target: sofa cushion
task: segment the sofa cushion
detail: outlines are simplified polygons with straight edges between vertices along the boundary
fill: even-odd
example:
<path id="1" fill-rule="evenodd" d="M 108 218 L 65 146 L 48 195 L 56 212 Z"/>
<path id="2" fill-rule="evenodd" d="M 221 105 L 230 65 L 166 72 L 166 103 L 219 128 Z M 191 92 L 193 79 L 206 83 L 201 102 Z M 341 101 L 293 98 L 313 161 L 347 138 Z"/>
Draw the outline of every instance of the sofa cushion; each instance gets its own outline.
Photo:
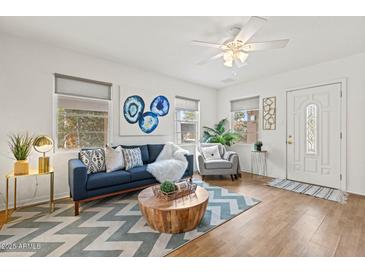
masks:
<path id="1" fill-rule="evenodd" d="M 164 147 L 164 145 L 162 144 L 150 144 L 148 145 L 149 157 L 149 163 L 150 163 L 154 162 Z"/>
<path id="2" fill-rule="evenodd" d="M 108 187 L 125 183 L 130 183 L 131 179 L 131 177 L 129 173 L 125 171 L 121 170 L 112 172 L 108 173 L 104 173 L 106 172 L 100 173 L 90 174 L 87 181 L 86 186 L 87 190 L 100 189 L 98 188 Z"/>
<path id="3" fill-rule="evenodd" d="M 226 160 L 208 160 L 210 161 L 205 161 L 204 164 L 206 169 L 228 169 L 232 168 L 232 163 Z"/>
<path id="4" fill-rule="evenodd" d="M 147 165 L 142 165 L 144 166 L 136 167 L 132 168 L 127 171 L 129 172 L 131 177 L 131 181 L 136 181 L 141 180 L 154 178 L 153 175 L 146 170 L 147 169 Z"/>
<path id="5" fill-rule="evenodd" d="M 133 148 L 140 148 L 141 152 L 142 158 L 143 163 L 145 164 L 149 163 L 149 156 L 150 158 L 149 153 L 148 146 L 146 145 L 136 145 L 132 146 L 122 145 L 122 148 L 130 149 Z"/>

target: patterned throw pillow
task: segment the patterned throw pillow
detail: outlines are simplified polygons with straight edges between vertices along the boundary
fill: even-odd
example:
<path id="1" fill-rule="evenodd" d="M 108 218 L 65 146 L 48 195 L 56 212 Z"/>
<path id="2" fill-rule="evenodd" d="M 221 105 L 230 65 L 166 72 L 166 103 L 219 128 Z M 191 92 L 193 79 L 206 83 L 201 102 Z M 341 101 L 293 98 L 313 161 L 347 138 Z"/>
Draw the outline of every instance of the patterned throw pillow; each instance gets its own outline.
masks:
<path id="1" fill-rule="evenodd" d="M 142 157 L 140 148 L 127 149 L 123 148 L 123 152 L 125 164 L 125 169 L 128 170 L 134 167 L 143 166 Z"/>
<path id="2" fill-rule="evenodd" d="M 104 149 L 94 149 L 92 150 L 82 150 L 80 153 L 80 158 L 82 162 L 86 165 L 88 174 L 96 173 L 105 171 L 106 170 L 105 157 L 105 153 Z"/>

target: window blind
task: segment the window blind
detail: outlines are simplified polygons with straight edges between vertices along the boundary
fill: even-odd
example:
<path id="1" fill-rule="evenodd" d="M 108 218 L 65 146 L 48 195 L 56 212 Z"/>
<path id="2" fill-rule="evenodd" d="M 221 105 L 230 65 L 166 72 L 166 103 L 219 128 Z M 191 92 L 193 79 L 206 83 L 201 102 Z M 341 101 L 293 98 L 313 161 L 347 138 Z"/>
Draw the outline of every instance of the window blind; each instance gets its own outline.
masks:
<path id="1" fill-rule="evenodd" d="M 96 100 L 85 98 L 79 98 L 75 97 L 58 95 L 57 98 L 57 104 L 58 108 L 77 110 L 92 111 L 99 111 L 108 112 L 109 108 L 109 101 L 105 100 Z"/>
<path id="2" fill-rule="evenodd" d="M 231 101 L 231 112 L 246 110 L 255 110 L 259 109 L 259 98 L 258 96 L 256 97 L 252 97 L 243 99 L 235 100 Z"/>
<path id="3" fill-rule="evenodd" d="M 176 109 L 192 111 L 198 111 L 199 109 L 199 100 L 191 99 L 180 97 L 175 97 L 175 107 Z"/>
<path id="4" fill-rule="evenodd" d="M 59 74 L 55 74 L 55 90 L 56 94 L 71 95 L 81 97 L 95 98 L 100 99 L 111 100 L 111 84 L 102 82 L 85 79 L 69 76 Z"/>

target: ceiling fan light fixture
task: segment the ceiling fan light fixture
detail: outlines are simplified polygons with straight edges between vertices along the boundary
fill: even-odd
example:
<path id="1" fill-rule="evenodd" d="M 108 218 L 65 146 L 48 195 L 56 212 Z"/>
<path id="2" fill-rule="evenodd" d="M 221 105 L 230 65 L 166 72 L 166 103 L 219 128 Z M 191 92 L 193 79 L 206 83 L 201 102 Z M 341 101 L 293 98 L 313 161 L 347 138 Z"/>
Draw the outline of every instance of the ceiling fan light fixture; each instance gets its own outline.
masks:
<path id="1" fill-rule="evenodd" d="M 229 61 L 225 61 L 224 64 L 226 67 L 232 67 L 233 65 L 233 60 L 227 60 Z"/>
<path id="2" fill-rule="evenodd" d="M 226 51 L 223 56 L 224 61 L 232 61 L 233 59 L 233 53 L 230 51 Z"/>
<path id="3" fill-rule="evenodd" d="M 249 55 L 241 51 L 237 53 L 237 58 L 243 63 L 244 63 L 248 56 Z"/>

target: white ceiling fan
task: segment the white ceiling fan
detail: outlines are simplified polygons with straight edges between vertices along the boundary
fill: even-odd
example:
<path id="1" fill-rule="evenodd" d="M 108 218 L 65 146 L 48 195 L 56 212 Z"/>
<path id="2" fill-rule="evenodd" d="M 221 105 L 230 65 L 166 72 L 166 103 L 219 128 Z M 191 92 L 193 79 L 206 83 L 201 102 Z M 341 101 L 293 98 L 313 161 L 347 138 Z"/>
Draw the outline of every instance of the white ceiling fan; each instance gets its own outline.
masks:
<path id="1" fill-rule="evenodd" d="M 239 68 L 246 65 L 246 60 L 250 52 L 260 51 L 280 48 L 284 48 L 288 43 L 290 39 L 284 39 L 271 41 L 261 42 L 255 42 L 249 43 L 249 41 L 261 28 L 267 21 L 267 19 L 260 17 L 253 16 L 249 20 L 243 27 L 238 29 L 238 33 L 233 37 L 227 40 L 222 43 L 213 43 L 201 41 L 194 40 L 191 42 L 195 45 L 215 48 L 222 51 L 206 60 L 201 61 L 198 65 L 202 65 L 214 60 L 218 59 L 222 57 L 224 61 L 224 65 L 228 67 L 232 67 L 233 63 Z"/>

